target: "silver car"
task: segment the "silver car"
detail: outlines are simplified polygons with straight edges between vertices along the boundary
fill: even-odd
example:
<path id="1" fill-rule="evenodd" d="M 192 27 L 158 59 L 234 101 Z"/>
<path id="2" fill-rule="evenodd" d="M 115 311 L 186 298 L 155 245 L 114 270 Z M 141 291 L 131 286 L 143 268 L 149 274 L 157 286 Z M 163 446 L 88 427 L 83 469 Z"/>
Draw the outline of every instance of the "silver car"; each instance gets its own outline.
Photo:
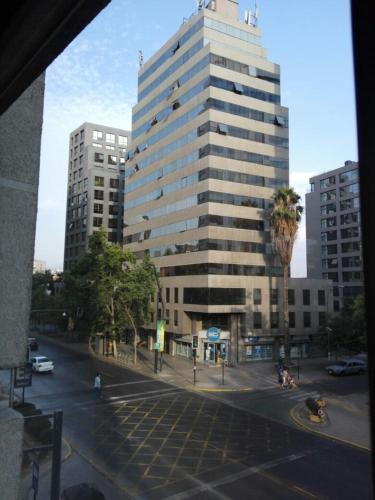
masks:
<path id="1" fill-rule="evenodd" d="M 356 359 L 351 359 L 347 360 L 339 361 L 334 364 L 325 367 L 325 370 L 331 375 L 336 375 L 357 374 L 361 374 L 365 373 L 366 369 L 366 365 L 362 360 Z"/>

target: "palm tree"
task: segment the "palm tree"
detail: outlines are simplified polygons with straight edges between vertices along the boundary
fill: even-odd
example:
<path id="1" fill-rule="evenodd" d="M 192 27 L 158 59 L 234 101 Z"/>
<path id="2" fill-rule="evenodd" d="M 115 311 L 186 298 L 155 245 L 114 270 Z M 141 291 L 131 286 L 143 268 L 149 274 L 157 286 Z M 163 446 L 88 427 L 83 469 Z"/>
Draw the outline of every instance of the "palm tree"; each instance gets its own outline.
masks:
<path id="1" fill-rule="evenodd" d="M 274 248 L 276 253 L 279 257 L 283 270 L 283 313 L 284 341 L 285 357 L 288 362 L 290 358 L 289 331 L 288 283 L 288 271 L 292 256 L 293 251 L 293 247 L 296 237 L 301 216 L 304 208 L 298 204 L 301 198 L 292 188 L 280 187 L 274 194 L 272 198 L 273 204 L 270 210 L 269 216 L 269 220 L 271 228 L 271 235 Z"/>

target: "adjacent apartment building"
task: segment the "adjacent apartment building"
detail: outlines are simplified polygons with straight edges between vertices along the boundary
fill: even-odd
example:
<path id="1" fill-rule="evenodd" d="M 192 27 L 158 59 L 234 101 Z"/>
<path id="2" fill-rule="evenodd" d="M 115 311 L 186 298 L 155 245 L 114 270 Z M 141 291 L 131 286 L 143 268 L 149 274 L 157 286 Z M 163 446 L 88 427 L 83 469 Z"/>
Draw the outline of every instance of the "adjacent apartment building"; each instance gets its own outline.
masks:
<path id="1" fill-rule="evenodd" d="M 92 123 L 84 123 L 70 134 L 69 141 L 69 158 L 65 237 L 64 270 L 69 270 L 73 264 L 87 248 L 88 238 L 96 228 L 103 226 L 106 230 L 108 235 L 108 241 L 121 243 L 122 239 L 122 190 L 120 184 L 120 173 L 124 170 L 125 157 L 130 139 L 129 131 Z"/>
<path id="2" fill-rule="evenodd" d="M 358 171 L 358 163 L 353 161 L 346 161 L 344 166 L 315 176 L 310 179 L 311 192 L 306 194 L 306 237 L 307 259 L 307 277 L 312 278 L 322 278 L 331 280 L 333 284 L 332 289 L 334 311 L 338 312 L 341 308 L 345 298 L 353 297 L 363 291 L 363 267 L 361 251 L 360 205 Z"/>
<path id="3" fill-rule="evenodd" d="M 200 359 L 214 363 L 220 355 L 235 361 L 270 358 L 279 355 L 281 336 L 282 285 L 280 264 L 273 252 L 266 214 L 276 187 L 288 185 L 288 109 L 280 105 L 280 67 L 268 60 L 261 42 L 259 29 L 248 22 L 238 20 L 238 2 L 231 0 L 209 1 L 183 23 L 178 31 L 140 68 L 138 80 L 138 101 L 132 111 L 132 146 L 128 153 L 125 168 L 124 245 L 139 257 L 148 253 L 160 271 L 166 328 L 165 351 L 189 357 L 194 347 Z M 294 279 L 290 281 L 291 320 L 293 349 L 308 353 L 312 336 L 327 310 L 327 281 Z M 162 309 L 159 296 L 155 301 L 155 314 L 144 333 L 152 349 L 156 316 L 161 317 Z M 211 326 L 220 330 L 220 338 L 213 339 Z"/>

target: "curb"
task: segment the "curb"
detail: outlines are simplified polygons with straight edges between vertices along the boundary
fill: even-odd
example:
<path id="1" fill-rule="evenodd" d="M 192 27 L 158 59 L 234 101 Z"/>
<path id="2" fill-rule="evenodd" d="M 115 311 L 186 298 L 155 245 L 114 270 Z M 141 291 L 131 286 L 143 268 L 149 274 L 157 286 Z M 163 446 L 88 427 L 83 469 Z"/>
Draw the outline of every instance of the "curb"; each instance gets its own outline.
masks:
<path id="1" fill-rule="evenodd" d="M 371 449 L 367 447 L 332 435 L 327 433 L 322 432 L 318 430 L 313 429 L 304 423 L 296 414 L 296 410 L 300 405 L 299 403 L 289 411 L 289 415 L 294 424 L 306 431 L 310 432 L 310 433 L 325 437 L 325 438 L 341 443 L 343 443 L 352 447 L 357 448 L 363 451 L 371 452 Z"/>

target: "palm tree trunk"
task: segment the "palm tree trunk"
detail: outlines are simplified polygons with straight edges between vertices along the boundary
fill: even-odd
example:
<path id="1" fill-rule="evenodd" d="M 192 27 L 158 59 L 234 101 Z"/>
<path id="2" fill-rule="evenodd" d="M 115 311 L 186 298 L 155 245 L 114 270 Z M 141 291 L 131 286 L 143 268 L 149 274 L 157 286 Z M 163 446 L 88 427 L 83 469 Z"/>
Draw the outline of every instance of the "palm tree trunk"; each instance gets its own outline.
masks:
<path id="1" fill-rule="evenodd" d="M 288 292 L 288 265 L 283 265 L 283 317 L 284 341 L 285 359 L 289 364 L 290 358 L 290 349 L 289 326 L 289 315 Z"/>

